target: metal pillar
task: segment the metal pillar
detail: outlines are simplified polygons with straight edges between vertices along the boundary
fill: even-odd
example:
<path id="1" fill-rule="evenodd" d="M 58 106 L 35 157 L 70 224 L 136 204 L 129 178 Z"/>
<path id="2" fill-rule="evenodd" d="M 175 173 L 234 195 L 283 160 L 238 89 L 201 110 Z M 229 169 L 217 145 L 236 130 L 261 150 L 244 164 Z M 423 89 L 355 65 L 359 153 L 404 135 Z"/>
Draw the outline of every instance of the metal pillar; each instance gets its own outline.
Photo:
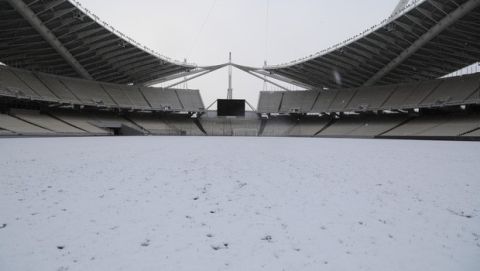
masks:
<path id="1" fill-rule="evenodd" d="M 31 25 L 50 45 L 54 48 L 77 73 L 86 79 L 94 80 L 93 78 L 88 72 L 75 58 L 63 45 L 51 31 L 45 25 L 28 6 L 21 0 L 7 0 L 11 6 L 15 8 Z"/>
<path id="2" fill-rule="evenodd" d="M 232 79 L 232 55 L 230 51 L 229 56 L 229 60 L 228 77 L 228 86 L 227 95 L 227 99 L 233 99 Z"/>
<path id="3" fill-rule="evenodd" d="M 458 20 L 477 7 L 480 6 L 480 0 L 469 0 L 469 1 L 460 6 L 455 10 L 447 15 L 427 32 L 423 35 L 408 48 L 404 50 L 404 51 L 367 81 L 363 86 L 372 86 L 382 78 L 397 67 L 404 61 L 415 53 L 439 34 Z"/>

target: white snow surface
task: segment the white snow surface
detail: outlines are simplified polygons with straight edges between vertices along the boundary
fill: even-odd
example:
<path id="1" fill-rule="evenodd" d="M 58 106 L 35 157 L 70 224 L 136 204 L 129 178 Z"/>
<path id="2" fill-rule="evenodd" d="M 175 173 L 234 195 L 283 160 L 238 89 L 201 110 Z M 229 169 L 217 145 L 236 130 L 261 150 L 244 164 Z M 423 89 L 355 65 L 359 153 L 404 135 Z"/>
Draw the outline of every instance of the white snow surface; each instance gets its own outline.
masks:
<path id="1" fill-rule="evenodd" d="M 0 271 L 143 270 L 437 270 L 480 270 L 480 143 L 469 142 L 279 138 L 165 137 L 108 137 L 104 138 L 40 138 L 0 140 Z"/>

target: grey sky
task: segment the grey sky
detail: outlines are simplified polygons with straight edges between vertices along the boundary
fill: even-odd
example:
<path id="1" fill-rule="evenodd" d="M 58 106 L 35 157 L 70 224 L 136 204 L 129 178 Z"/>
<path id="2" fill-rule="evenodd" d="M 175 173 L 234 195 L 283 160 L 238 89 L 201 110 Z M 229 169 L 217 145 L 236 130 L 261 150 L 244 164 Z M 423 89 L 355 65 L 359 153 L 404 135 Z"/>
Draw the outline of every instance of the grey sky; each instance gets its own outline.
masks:
<path id="1" fill-rule="evenodd" d="M 178 60 L 186 59 L 199 65 L 219 64 L 227 61 L 229 50 L 233 55 L 234 63 L 261 67 L 265 59 L 271 64 L 279 64 L 309 55 L 342 41 L 378 23 L 389 16 L 399 0 L 220 0 L 139 0 L 135 1 L 121 0 L 112 1 L 80 0 L 83 5 L 108 23 L 137 41 L 165 55 Z M 206 76 L 192 81 L 188 83 L 189 88 L 200 88 L 205 104 L 209 104 L 216 99 L 225 97 L 227 86 L 227 69 L 222 69 Z M 245 98 L 256 106 L 259 91 L 263 89 L 263 82 L 234 69 L 234 98 Z M 267 2 L 269 7 L 267 25 Z M 269 90 L 276 89 L 270 85 Z"/>

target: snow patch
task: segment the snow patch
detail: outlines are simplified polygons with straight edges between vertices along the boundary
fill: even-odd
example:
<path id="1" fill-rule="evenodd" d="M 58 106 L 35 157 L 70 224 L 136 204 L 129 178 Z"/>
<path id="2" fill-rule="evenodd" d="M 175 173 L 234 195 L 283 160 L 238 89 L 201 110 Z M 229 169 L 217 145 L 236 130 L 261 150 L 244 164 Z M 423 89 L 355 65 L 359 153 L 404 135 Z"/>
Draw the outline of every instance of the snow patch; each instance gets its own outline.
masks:
<path id="1" fill-rule="evenodd" d="M 280 138 L 160 137 L 107 138 L 70 138 L 0 139 L 0 270 L 329 270 L 480 270 L 480 172 L 477 165 L 480 160 L 480 144 L 471 142 Z"/>

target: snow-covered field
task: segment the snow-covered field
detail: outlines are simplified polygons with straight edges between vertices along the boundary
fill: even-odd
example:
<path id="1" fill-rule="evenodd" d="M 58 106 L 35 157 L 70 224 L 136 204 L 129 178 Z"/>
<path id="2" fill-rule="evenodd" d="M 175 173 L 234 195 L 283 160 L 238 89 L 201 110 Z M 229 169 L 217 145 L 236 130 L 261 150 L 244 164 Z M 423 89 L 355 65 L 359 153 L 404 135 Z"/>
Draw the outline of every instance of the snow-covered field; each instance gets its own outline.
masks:
<path id="1" fill-rule="evenodd" d="M 453 142 L 279 138 L 163 137 L 109 137 L 94 138 L 1 139 L 0 145 L 0 271 L 135 270 L 309 270 L 480 270 L 480 143 Z"/>

